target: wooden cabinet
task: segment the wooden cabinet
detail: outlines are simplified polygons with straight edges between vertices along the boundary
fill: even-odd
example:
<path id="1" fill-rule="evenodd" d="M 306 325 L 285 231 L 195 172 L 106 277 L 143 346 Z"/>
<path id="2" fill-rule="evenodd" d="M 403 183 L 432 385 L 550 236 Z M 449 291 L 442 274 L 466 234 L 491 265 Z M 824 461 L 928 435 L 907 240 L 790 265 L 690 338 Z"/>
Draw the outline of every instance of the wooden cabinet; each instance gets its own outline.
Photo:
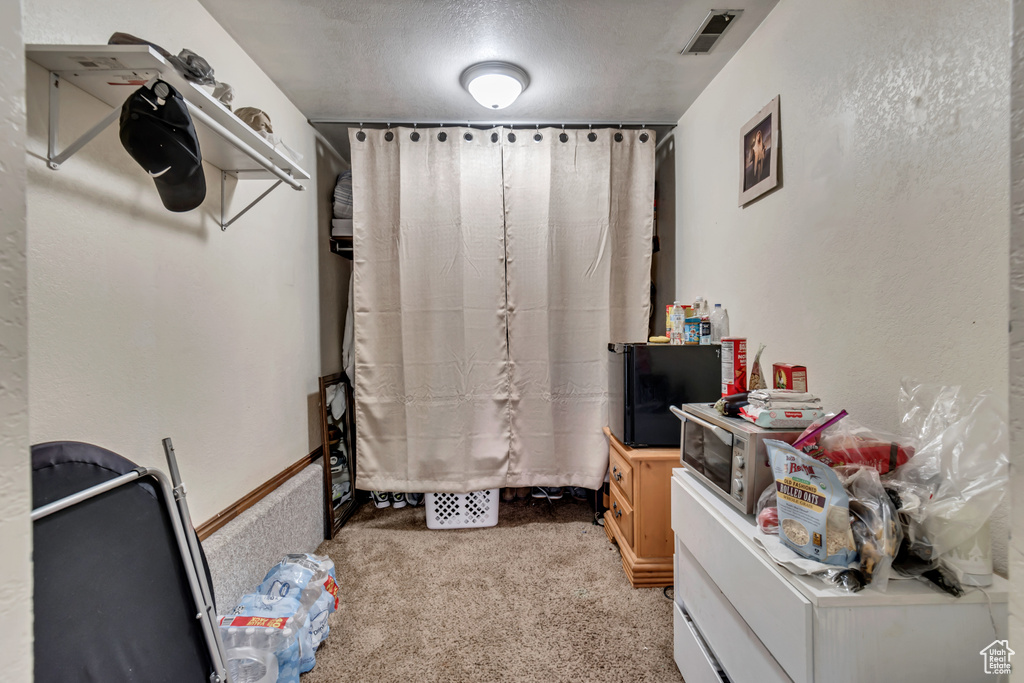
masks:
<path id="1" fill-rule="evenodd" d="M 673 536 L 671 528 L 671 485 L 672 469 L 679 466 L 679 448 L 632 448 L 624 445 L 605 427 L 604 432 L 609 441 L 609 463 L 610 495 L 609 509 L 605 513 L 605 530 L 610 540 L 619 546 L 625 573 L 634 587 L 647 586 L 653 587 L 670 586 L 673 581 Z"/>

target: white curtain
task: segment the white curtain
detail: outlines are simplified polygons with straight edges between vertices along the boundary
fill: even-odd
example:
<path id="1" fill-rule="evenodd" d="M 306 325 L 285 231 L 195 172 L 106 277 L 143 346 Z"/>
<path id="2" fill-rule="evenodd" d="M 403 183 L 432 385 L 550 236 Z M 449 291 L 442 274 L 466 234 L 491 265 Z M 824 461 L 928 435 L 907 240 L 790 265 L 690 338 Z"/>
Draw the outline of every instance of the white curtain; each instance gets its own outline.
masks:
<path id="1" fill-rule="evenodd" d="M 507 465 L 509 428 L 501 148 L 480 131 L 399 129 L 364 131 L 364 141 L 352 134 L 354 230 L 354 280 L 357 447 L 357 482 L 363 490 L 467 492 L 502 486 Z"/>
<path id="2" fill-rule="evenodd" d="M 601 429 L 607 424 L 609 341 L 646 341 L 650 308 L 650 281 L 653 231 L 654 141 L 645 131 L 562 131 L 544 130 L 540 142 L 529 131 L 504 149 L 504 166 L 512 403 L 511 418 L 512 433 L 508 485 L 572 485 L 599 489 L 607 468 L 608 445 Z"/>
<path id="3" fill-rule="evenodd" d="M 476 130 L 465 128 L 419 129 L 351 131 L 354 217 L 354 299 L 358 483 L 361 489 L 464 492 L 502 486 L 563 485 L 599 488 L 607 465 L 607 444 L 600 429 L 607 423 L 608 341 L 644 341 L 648 329 L 655 137 L 647 131 Z"/>

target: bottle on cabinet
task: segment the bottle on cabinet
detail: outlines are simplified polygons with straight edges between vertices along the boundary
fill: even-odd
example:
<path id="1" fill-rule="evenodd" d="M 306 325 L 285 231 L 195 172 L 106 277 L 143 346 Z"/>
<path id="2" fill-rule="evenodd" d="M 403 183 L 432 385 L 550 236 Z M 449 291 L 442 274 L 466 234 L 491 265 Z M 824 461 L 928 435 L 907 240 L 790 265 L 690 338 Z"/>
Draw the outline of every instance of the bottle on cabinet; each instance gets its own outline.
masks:
<path id="1" fill-rule="evenodd" d="M 670 341 L 670 345 L 682 345 L 683 343 L 685 316 L 684 318 L 684 310 L 681 302 L 675 300 L 670 317 L 671 322 Z"/>
<path id="2" fill-rule="evenodd" d="M 712 341 L 712 324 L 710 318 L 710 314 L 707 302 L 704 302 L 704 306 L 702 311 L 700 314 L 700 336 L 699 341 L 700 345 L 711 345 Z"/>
<path id="3" fill-rule="evenodd" d="M 719 304 L 715 304 L 715 307 L 710 316 L 711 332 L 711 344 L 721 344 L 721 339 L 730 335 L 729 325 L 729 317 L 726 309 Z"/>

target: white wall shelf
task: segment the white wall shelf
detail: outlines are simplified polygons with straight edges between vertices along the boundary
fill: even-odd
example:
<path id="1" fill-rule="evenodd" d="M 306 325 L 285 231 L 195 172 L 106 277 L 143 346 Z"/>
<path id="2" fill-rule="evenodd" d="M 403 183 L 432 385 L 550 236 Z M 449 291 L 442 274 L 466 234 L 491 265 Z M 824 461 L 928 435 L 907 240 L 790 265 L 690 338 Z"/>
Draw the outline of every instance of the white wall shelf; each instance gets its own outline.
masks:
<path id="1" fill-rule="evenodd" d="M 47 162 L 54 171 L 107 127 L 118 120 L 123 103 L 134 90 L 158 78 L 167 82 L 181 93 L 189 108 L 198 137 L 203 159 L 221 170 L 221 226 L 224 230 L 283 182 L 298 191 L 305 188 L 299 181 L 310 179 L 309 174 L 250 127 L 201 87 L 187 80 L 149 45 L 26 45 L 26 58 L 50 71 L 49 124 Z M 92 128 L 62 150 L 58 150 L 60 86 L 68 81 L 113 108 Z M 274 185 L 230 219 L 226 217 L 225 186 L 228 174 L 240 180 L 258 179 L 277 180 Z"/>

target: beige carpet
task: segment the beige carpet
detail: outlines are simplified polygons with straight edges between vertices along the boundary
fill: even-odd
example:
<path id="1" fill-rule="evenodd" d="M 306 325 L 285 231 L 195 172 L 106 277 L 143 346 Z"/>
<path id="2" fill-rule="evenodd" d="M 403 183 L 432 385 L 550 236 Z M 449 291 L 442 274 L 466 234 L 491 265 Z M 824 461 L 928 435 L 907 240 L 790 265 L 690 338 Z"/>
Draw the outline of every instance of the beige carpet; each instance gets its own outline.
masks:
<path id="1" fill-rule="evenodd" d="M 428 530 L 424 507 L 378 510 L 365 504 L 333 539 L 318 549 L 336 562 L 341 601 L 339 611 L 330 617 L 331 634 L 318 651 L 315 670 L 302 676 L 302 683 L 383 682 L 632 682 L 682 681 L 672 657 L 672 605 L 659 588 L 632 589 L 624 573 L 617 548 L 609 543 L 602 527 L 591 524 L 592 511 L 586 503 L 565 499 L 552 502 L 532 499 L 500 504 L 498 526 L 484 529 Z"/>

